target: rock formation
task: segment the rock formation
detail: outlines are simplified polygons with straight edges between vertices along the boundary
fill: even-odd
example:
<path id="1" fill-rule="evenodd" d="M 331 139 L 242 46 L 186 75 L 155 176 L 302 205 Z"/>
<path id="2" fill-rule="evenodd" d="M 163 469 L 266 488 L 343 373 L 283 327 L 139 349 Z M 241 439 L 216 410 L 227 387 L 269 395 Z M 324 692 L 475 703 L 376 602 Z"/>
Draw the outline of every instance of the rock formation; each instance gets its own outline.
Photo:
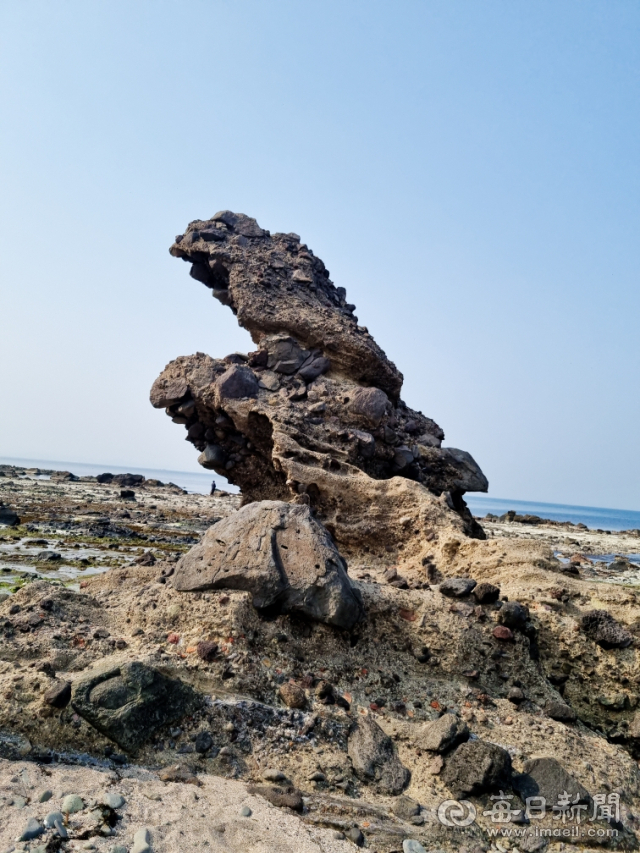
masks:
<path id="1" fill-rule="evenodd" d="M 199 464 L 218 472 L 240 487 L 245 501 L 280 500 L 309 503 L 343 549 L 363 546 L 375 535 L 377 548 L 396 541 L 400 533 L 407 547 L 419 556 L 435 527 L 449 526 L 461 534 L 481 538 L 484 534 L 467 509 L 463 496 L 466 491 L 487 491 L 487 479 L 467 452 L 442 446 L 444 433 L 434 421 L 409 407 L 399 398 L 403 377 L 355 315 L 344 288 L 334 286 L 323 262 L 294 234 L 270 234 L 249 217 L 224 211 L 207 221 L 193 221 L 170 249 L 172 255 L 191 263 L 191 276 L 211 289 L 214 297 L 232 310 L 241 326 L 249 331 L 258 349 L 248 355 L 234 354 L 218 360 L 202 353 L 178 358 L 167 366 L 151 389 L 151 403 L 187 429 L 187 438 L 200 451 Z"/>

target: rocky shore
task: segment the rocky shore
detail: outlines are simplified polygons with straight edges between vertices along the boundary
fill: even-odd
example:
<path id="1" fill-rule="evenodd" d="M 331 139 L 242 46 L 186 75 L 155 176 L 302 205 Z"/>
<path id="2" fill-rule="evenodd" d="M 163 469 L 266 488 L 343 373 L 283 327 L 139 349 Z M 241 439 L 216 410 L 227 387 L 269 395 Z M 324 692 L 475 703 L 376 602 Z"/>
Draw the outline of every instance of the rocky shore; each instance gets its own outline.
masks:
<path id="1" fill-rule="evenodd" d="M 637 849 L 640 829 L 640 665 L 640 591 L 630 578 L 639 541 L 634 532 L 616 535 L 516 519 L 474 520 L 464 501 L 464 492 L 488 486 L 483 473 L 468 452 L 444 447 L 441 427 L 401 402 L 401 375 L 356 319 L 343 291 L 332 286 L 325 267 L 295 235 L 270 235 L 247 217 L 225 211 L 208 221 L 192 223 L 171 248 L 253 334 L 257 353 L 214 359 L 200 353 L 169 364 L 152 389 L 151 400 L 185 428 L 205 467 L 224 470 L 243 495 L 192 495 L 156 481 L 80 477 L 7 468 L 0 469 L 0 798 L 0 850 L 166 853 L 201 851 L 348 851 L 358 846 L 379 853 Z"/>

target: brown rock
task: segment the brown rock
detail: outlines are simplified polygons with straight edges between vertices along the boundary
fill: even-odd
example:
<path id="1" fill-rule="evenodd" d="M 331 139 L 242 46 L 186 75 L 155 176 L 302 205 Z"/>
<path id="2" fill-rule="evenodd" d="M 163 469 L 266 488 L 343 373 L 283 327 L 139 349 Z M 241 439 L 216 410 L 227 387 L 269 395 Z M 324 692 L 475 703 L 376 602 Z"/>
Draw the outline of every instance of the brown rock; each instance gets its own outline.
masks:
<path id="1" fill-rule="evenodd" d="M 211 641 L 200 641 L 196 647 L 196 653 L 200 659 L 206 662 L 210 662 L 214 660 L 218 652 L 218 647 L 216 643 Z"/>
<path id="2" fill-rule="evenodd" d="M 57 680 L 44 692 L 44 701 L 53 707 L 61 709 L 68 705 L 71 698 L 71 685 L 68 681 Z"/>
<path id="3" fill-rule="evenodd" d="M 281 808 L 288 808 L 299 812 L 303 810 L 304 805 L 301 793 L 293 787 L 287 787 L 285 788 L 277 787 L 249 785 L 247 788 L 248 793 L 262 797 L 274 805 Z"/>
<path id="4" fill-rule="evenodd" d="M 295 683 L 288 682 L 281 685 L 279 689 L 279 693 L 283 701 L 288 707 L 301 709 L 305 707 L 306 703 L 306 695 L 304 689 Z"/>
<path id="5" fill-rule="evenodd" d="M 495 638 L 502 641 L 514 641 L 514 635 L 510 628 L 503 625 L 499 625 L 494 628 L 492 633 Z"/>
<path id="6" fill-rule="evenodd" d="M 158 774 L 160 780 L 167 782 L 192 784 L 198 786 L 202 785 L 193 771 L 187 765 L 177 764 L 160 771 Z"/>

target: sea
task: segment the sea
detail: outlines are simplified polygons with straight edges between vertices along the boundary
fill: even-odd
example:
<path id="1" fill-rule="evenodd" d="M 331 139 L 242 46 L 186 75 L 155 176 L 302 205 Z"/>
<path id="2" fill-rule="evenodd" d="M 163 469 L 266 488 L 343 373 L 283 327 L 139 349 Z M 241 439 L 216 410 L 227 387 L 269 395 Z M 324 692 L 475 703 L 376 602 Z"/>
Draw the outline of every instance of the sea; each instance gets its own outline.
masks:
<path id="1" fill-rule="evenodd" d="M 631 510 L 546 503 L 502 498 L 472 493 L 467 493 L 464 498 L 475 516 L 482 518 L 489 513 L 500 516 L 512 509 L 519 514 L 530 514 L 553 520 L 585 524 L 588 528 L 614 531 L 634 529 L 640 529 L 640 511 Z M 55 470 L 69 471 L 79 476 L 93 476 L 106 472 L 116 474 L 125 473 L 140 474 L 149 479 L 154 478 L 166 483 L 171 482 L 192 493 L 210 494 L 213 478 L 218 487 L 236 494 L 238 489 L 213 473 L 191 471 L 187 472 L 136 466 L 121 467 L 116 465 L 69 462 L 20 458 L 0 457 L 0 464 Z"/>

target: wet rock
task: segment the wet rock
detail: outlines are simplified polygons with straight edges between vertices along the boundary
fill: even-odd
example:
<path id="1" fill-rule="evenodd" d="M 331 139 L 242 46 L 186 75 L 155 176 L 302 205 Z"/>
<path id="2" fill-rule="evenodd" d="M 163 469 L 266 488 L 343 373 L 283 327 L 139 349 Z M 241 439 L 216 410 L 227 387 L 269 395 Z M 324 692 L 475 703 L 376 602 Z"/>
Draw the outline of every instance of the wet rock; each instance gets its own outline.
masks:
<path id="1" fill-rule="evenodd" d="M 497 745 L 480 740 L 475 740 L 461 744 L 447 761 L 441 778 L 455 797 L 477 796 L 483 793 L 507 787 L 510 783 L 511 771 L 511 760 L 508 752 Z"/>
<path id="2" fill-rule="evenodd" d="M 509 601 L 504 603 L 500 609 L 498 618 L 501 625 L 503 625 L 512 630 L 518 630 L 522 631 L 526 626 L 529 616 L 528 608 L 516 601 Z"/>
<path id="3" fill-rule="evenodd" d="M 6 525 L 12 527 L 20 524 L 20 518 L 16 512 L 8 506 L 1 502 L 0 503 L 0 524 Z"/>
<path id="4" fill-rule="evenodd" d="M 433 752 L 444 752 L 455 744 L 468 738 L 468 728 L 465 722 L 459 719 L 455 714 L 446 713 L 437 719 L 420 726 L 415 735 L 415 742 L 418 747 Z"/>
<path id="5" fill-rule="evenodd" d="M 468 578 L 454 577 L 456 578 L 449 578 L 442 582 L 439 587 L 439 591 L 442 595 L 453 598 L 458 598 L 467 596 L 473 591 L 476 585 L 476 581 Z"/>
<path id="6" fill-rule="evenodd" d="M 547 803 L 557 803 L 565 790 L 570 796 L 571 802 L 588 803 L 592 800 L 587 790 L 569 774 L 555 758 L 549 757 L 542 757 L 526 761 L 524 765 L 524 773 L 513 776 L 513 787 L 523 800 L 529 797 L 544 797 Z"/>
<path id="7" fill-rule="evenodd" d="M 266 501 L 251 504 L 216 523 L 207 531 L 201 543 L 193 547 L 177 564 L 173 582 L 176 589 L 183 591 L 218 589 L 238 589 L 250 592 L 254 606 L 259 609 L 277 606 L 286 611 L 295 611 L 313 619 L 346 629 L 352 628 L 364 615 L 360 593 L 351 586 L 343 560 L 327 532 L 312 516 L 308 506 Z"/>
<path id="8" fill-rule="evenodd" d="M 546 715 L 552 719 L 566 723 L 574 722 L 577 718 L 576 712 L 569 706 L 563 702 L 551 700 L 546 702 L 544 710 Z"/>
<path id="9" fill-rule="evenodd" d="M 134 751 L 147 740 L 157 728 L 179 719 L 199 705 L 201 699 L 192 688 L 178 679 L 169 678 L 155 669 L 137 661 L 132 661 L 121 665 L 107 664 L 100 666 L 84 675 L 73 684 L 71 703 L 75 711 L 99 731 L 114 741 L 125 750 Z"/>
<path id="10" fill-rule="evenodd" d="M 43 562 L 56 562 L 61 560 L 62 558 L 61 554 L 57 552 L 49 550 L 45 550 L 40 552 L 36 555 L 36 561 Z"/>
<path id="11" fill-rule="evenodd" d="M 304 689 L 298 685 L 293 683 L 286 683 L 280 686 L 279 692 L 283 701 L 288 707 L 300 709 L 304 708 L 306 704 L 306 695 Z"/>
<path id="12" fill-rule="evenodd" d="M 490 583 L 482 582 L 477 585 L 473 590 L 473 594 L 479 604 L 485 604 L 492 603 L 498 600 L 500 593 L 500 588 Z"/>
<path id="13" fill-rule="evenodd" d="M 631 644 L 633 637 L 608 611 L 595 609 L 584 613 L 579 621 L 585 635 L 605 649 L 620 647 L 624 648 Z"/>
<path id="14" fill-rule="evenodd" d="M 71 698 L 71 685 L 68 681 L 57 680 L 46 690 L 43 697 L 45 702 L 55 708 L 62 709 L 68 705 Z"/>
<path id="15" fill-rule="evenodd" d="M 399 795 L 408 784 L 410 779 L 410 772 L 403 766 L 398 757 L 391 738 L 385 734 L 372 717 L 368 716 L 359 718 L 351 730 L 348 740 L 348 754 L 351 759 L 354 771 L 361 780 L 372 785 L 381 793 L 389 795 Z"/>

